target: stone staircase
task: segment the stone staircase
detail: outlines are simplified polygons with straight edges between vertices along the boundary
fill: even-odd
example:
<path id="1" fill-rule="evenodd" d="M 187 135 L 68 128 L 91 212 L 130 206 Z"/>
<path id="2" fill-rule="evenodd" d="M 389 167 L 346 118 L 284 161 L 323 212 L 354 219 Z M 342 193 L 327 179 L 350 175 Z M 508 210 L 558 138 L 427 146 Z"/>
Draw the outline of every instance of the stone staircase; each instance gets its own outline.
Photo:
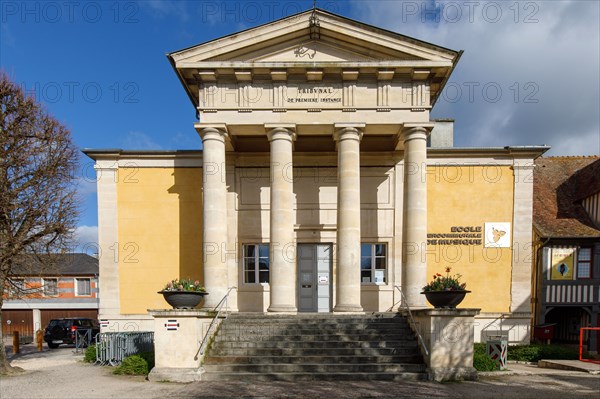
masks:
<path id="1" fill-rule="evenodd" d="M 202 378 L 209 381 L 237 380 L 242 381 L 292 381 L 315 380 L 417 380 L 427 379 L 424 362 L 417 345 L 417 340 L 404 317 L 395 313 L 356 315 L 323 314 L 275 315 L 238 313 L 230 315 L 221 325 L 204 360 L 205 373 Z"/>

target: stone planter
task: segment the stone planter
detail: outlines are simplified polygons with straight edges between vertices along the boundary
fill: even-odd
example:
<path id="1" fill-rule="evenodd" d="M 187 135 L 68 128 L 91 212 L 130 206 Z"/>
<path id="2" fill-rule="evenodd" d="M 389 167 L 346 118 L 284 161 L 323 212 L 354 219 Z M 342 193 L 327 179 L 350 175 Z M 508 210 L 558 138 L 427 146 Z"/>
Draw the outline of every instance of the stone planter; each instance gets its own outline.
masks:
<path id="1" fill-rule="evenodd" d="M 159 291 L 158 293 L 162 294 L 167 303 L 175 309 L 192 309 L 196 307 L 202 303 L 205 295 L 208 295 L 208 293 L 202 292 L 180 291 Z"/>
<path id="2" fill-rule="evenodd" d="M 466 294 L 472 292 L 467 290 L 461 290 L 459 291 L 434 291 L 422 292 L 426 297 L 427 301 L 436 308 L 448 308 L 453 309 L 462 302 L 466 295 Z"/>

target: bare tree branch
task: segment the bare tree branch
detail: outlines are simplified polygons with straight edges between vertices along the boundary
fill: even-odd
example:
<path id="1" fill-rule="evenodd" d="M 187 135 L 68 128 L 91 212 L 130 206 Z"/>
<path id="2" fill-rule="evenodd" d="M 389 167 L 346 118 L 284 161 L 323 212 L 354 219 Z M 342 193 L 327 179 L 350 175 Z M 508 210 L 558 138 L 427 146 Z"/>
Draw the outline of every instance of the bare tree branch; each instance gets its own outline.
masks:
<path id="1" fill-rule="evenodd" d="M 39 273 L 52 262 L 52 256 L 38 256 L 42 254 L 51 254 L 65 250 L 68 239 L 74 230 L 78 213 L 75 173 L 80 153 L 72 141 L 70 131 L 37 103 L 34 98 L 25 96 L 21 87 L 12 82 L 6 74 L 0 71 L 0 310 L 9 287 L 17 288 L 11 278 L 14 264 L 22 264 L 29 256 L 39 260 L 31 263 L 31 275 Z M 6 358 L 0 328 L 0 373 L 11 370 Z"/>

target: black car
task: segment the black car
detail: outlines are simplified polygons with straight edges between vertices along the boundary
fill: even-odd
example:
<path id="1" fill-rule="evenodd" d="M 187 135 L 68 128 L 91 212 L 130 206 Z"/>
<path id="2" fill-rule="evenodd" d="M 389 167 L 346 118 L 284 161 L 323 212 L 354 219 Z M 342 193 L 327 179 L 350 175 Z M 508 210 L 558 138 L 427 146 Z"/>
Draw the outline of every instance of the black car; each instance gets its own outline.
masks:
<path id="1" fill-rule="evenodd" d="M 44 336 L 44 340 L 48 345 L 49 348 L 56 348 L 61 344 L 75 344 L 77 332 L 79 329 L 83 342 L 83 346 L 87 346 L 100 331 L 98 320 L 87 318 L 62 318 L 60 319 L 52 319 L 49 323 L 45 330 Z M 85 334 L 81 330 L 91 330 L 91 335 Z"/>

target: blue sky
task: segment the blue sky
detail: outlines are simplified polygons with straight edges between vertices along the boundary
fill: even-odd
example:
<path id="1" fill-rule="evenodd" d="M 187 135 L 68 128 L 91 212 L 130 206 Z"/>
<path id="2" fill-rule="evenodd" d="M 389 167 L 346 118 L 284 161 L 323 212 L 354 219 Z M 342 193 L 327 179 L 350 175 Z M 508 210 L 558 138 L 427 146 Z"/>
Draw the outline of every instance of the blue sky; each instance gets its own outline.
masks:
<path id="1" fill-rule="evenodd" d="M 51 113 L 71 129 L 76 144 L 84 148 L 164 149 L 197 149 L 202 145 L 193 127 L 195 119 L 194 109 L 164 54 L 311 8 L 313 1 L 11 1 L 1 0 L 0 5 L 0 65 L 12 78 L 40 100 Z M 465 52 L 434 112 L 434 117 L 456 118 L 455 145 L 462 146 L 552 145 L 551 155 L 600 155 L 600 39 L 600 3 L 596 1 L 550 1 L 496 2 L 370 0 L 366 1 L 317 1 L 320 7 L 350 18 Z M 89 159 L 82 157 L 81 192 L 85 199 L 78 235 L 80 242 L 93 241 L 97 230 L 96 194 Z"/>

